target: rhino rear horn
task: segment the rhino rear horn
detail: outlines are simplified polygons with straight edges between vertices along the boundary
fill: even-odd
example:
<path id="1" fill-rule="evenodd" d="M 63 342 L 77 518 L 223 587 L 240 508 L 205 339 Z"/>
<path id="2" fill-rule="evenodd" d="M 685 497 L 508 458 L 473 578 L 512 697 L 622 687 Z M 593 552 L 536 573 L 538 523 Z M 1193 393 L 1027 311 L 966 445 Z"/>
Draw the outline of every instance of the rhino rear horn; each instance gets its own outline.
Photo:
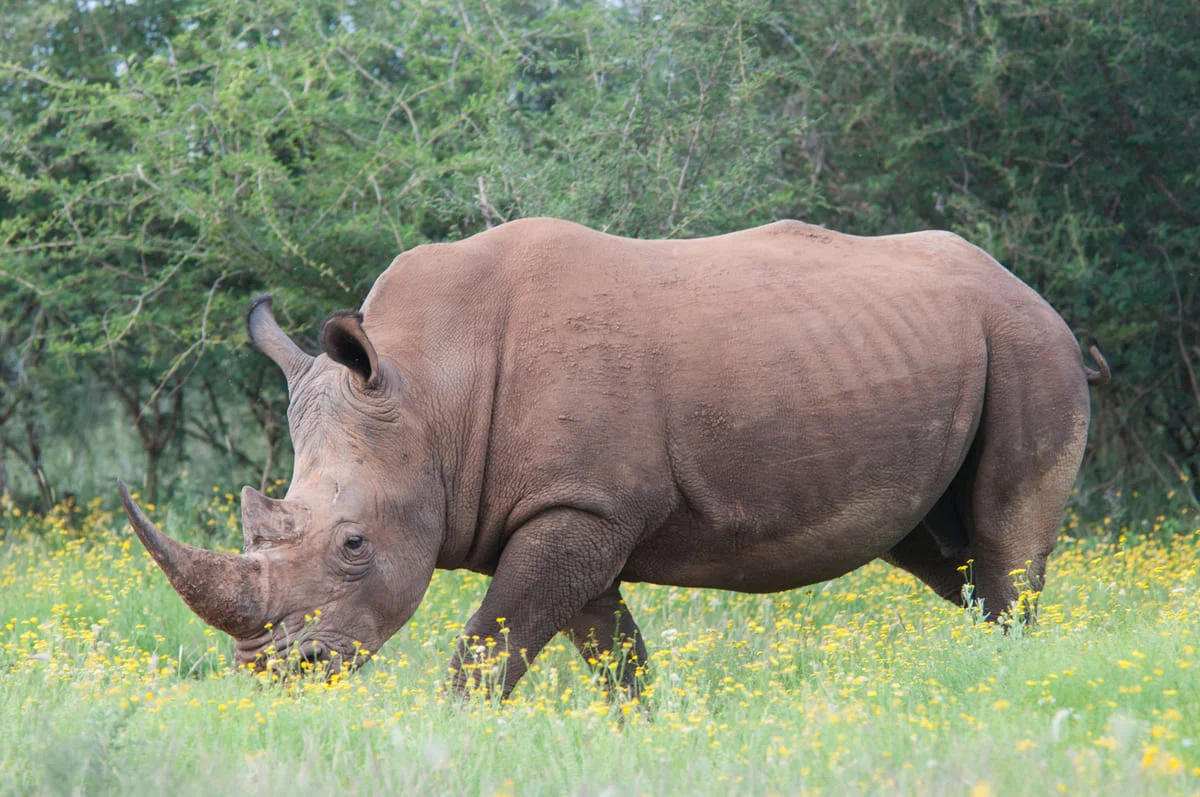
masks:
<path id="1" fill-rule="evenodd" d="M 307 527 L 309 515 L 306 507 L 290 504 L 286 500 L 271 499 L 249 486 L 245 486 L 241 494 L 241 508 L 245 550 L 248 552 L 262 544 L 284 542 L 301 536 Z"/>
<path id="2" fill-rule="evenodd" d="M 291 394 L 295 381 L 308 371 L 315 359 L 302 350 L 279 326 L 274 317 L 271 307 L 272 297 L 265 294 L 257 297 L 253 300 L 247 315 L 247 330 L 252 343 L 258 350 L 273 360 L 283 370 Z"/>
<path id="3" fill-rule="evenodd" d="M 124 482 L 118 479 L 118 488 L 125 511 L 134 530 L 143 545 L 166 575 L 173 587 L 193 611 L 208 624 L 237 638 L 249 638 L 261 633 L 265 617 L 265 579 L 262 560 L 259 556 L 218 553 L 180 543 L 161 532 L 148 518 L 133 500 Z"/>

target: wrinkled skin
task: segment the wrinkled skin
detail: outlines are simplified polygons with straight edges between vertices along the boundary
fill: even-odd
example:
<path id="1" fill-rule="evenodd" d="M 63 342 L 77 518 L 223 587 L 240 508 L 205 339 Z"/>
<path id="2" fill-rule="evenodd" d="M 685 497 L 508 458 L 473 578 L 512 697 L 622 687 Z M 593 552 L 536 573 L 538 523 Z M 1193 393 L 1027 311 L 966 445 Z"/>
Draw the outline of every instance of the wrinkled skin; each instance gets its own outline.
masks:
<path id="1" fill-rule="evenodd" d="M 397 258 L 376 283 L 359 314 L 339 313 L 326 323 L 316 358 L 299 350 L 276 325 L 267 299 L 256 300 L 247 320 L 252 340 L 287 375 L 296 473 L 283 501 L 243 491 L 244 555 L 230 557 L 189 548 L 161 535 L 122 492 L 136 531 L 181 594 L 202 618 L 236 637 L 238 663 L 261 663 L 289 648 L 335 667 L 383 644 L 416 610 L 435 568 L 468 568 L 494 577 L 480 609 L 469 621 L 453 656 L 451 686 L 460 691 L 497 661 L 483 639 L 505 639 L 511 653 L 497 685 L 506 695 L 552 635 L 564 631 L 589 659 L 611 651 L 626 664 L 615 678 L 634 696 L 647 657 L 641 634 L 619 595 L 622 580 L 769 593 L 833 578 L 879 557 L 912 572 L 949 601 L 962 600 L 962 565 L 971 560 L 975 597 L 993 619 L 1019 599 L 1010 572 L 1020 568 L 1037 592 L 1081 458 L 1089 420 L 1088 383 L 1108 381 L 1107 365 L 1087 369 L 1070 328 L 1041 298 L 983 252 L 947 232 L 858 239 L 792 221 L 694 241 L 637 241 L 612 237 L 565 222 L 537 219 L 507 224 L 459 243 L 422 246 Z"/>

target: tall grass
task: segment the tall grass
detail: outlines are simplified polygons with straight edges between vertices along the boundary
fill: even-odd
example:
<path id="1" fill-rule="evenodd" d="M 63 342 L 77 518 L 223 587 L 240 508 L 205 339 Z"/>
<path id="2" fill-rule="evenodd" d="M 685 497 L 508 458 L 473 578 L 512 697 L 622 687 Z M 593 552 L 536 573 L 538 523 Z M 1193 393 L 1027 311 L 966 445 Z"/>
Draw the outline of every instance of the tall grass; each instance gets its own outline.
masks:
<path id="1" fill-rule="evenodd" d="M 486 589 L 486 578 L 464 573 L 439 573 L 417 615 L 363 670 L 328 683 L 308 678 L 281 685 L 230 670 L 231 641 L 193 618 L 119 518 L 95 504 L 45 519 L 29 519 L 7 504 L 0 513 L 0 793 L 99 793 L 162 790 L 169 793 L 438 792 L 477 794 L 911 793 L 1028 794 L 1193 794 L 1200 790 L 1200 528 L 1178 503 L 1136 536 L 1101 523 L 1080 539 L 1065 536 L 1053 557 L 1038 628 L 1008 633 L 942 601 L 905 574 L 878 563 L 829 583 L 767 597 L 629 584 L 624 591 L 651 647 L 650 715 L 607 699 L 571 645 L 558 638 L 540 657 L 508 703 L 456 702 L 439 692 L 450 642 Z M 223 534 L 236 524 L 231 497 L 220 493 L 187 524 L 205 516 Z"/>

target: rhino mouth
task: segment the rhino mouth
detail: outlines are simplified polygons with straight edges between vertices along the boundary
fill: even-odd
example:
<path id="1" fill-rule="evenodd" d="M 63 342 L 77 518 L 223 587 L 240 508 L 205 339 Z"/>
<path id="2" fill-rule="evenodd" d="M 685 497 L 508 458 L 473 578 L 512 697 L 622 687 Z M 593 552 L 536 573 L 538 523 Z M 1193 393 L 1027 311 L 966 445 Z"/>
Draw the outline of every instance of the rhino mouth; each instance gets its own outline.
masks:
<path id="1" fill-rule="evenodd" d="M 238 666 L 260 673 L 269 672 L 282 678 L 311 675 L 329 677 L 354 671 L 364 664 L 369 656 L 364 650 L 344 644 L 340 641 L 311 637 L 292 641 L 277 646 L 270 638 L 237 643 L 236 662 Z"/>

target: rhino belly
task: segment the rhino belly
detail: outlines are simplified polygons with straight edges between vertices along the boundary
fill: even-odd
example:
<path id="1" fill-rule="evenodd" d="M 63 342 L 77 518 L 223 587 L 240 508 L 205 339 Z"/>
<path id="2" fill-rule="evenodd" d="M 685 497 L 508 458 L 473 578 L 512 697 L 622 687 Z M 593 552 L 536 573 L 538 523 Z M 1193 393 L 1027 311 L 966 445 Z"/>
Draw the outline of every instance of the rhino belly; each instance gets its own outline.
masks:
<path id="1" fill-rule="evenodd" d="M 768 529 L 760 527 L 732 526 L 704 528 L 693 522 L 673 519 L 660 529 L 628 559 L 620 577 L 623 581 L 721 589 L 748 592 L 776 592 L 809 585 L 841 576 L 885 554 L 921 519 L 915 512 L 908 519 L 880 518 L 877 525 L 861 523 L 837 529 L 796 525 Z"/>
<path id="2" fill-rule="evenodd" d="M 624 580 L 751 591 L 784 590 L 837 577 L 886 553 L 926 515 L 960 469 L 973 440 L 982 409 L 985 369 L 951 363 L 903 378 L 864 380 L 856 387 L 823 397 L 811 391 L 776 392 L 740 402 L 696 408 L 672 427 L 670 458 L 677 502 L 667 521 L 649 534 L 629 558 L 622 576 Z"/>

